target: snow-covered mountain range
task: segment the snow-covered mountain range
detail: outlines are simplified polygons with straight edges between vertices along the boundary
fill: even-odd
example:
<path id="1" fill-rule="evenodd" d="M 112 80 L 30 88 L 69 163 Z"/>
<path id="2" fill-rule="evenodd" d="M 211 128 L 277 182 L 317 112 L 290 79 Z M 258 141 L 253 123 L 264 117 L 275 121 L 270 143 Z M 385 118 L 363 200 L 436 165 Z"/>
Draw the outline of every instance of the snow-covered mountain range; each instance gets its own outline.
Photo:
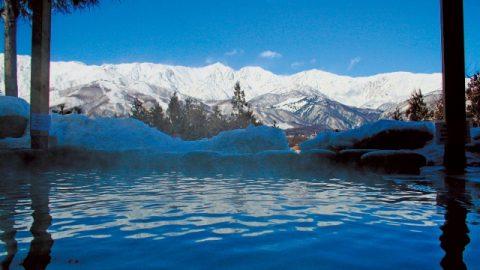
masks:
<path id="1" fill-rule="evenodd" d="M 367 77 L 355 77 L 342 76 L 318 70 L 310 70 L 291 75 L 277 75 L 258 67 L 247 67 L 237 70 L 219 63 L 203 67 L 189 67 L 147 63 L 88 65 L 78 62 L 51 62 L 51 106 L 66 104 L 67 107 L 79 106 L 89 115 L 126 115 L 129 111 L 133 98 L 137 97 L 145 101 L 156 100 L 165 108 L 171 95 L 176 92 L 182 97 L 193 97 L 209 105 L 220 105 L 228 108 L 228 99 L 232 96 L 235 82 L 239 81 L 256 113 L 265 124 L 272 124 L 274 119 L 282 128 L 315 125 L 338 129 L 351 128 L 378 119 L 383 107 L 388 108 L 389 104 L 402 102 L 407 99 L 413 89 L 420 88 L 425 94 L 441 88 L 441 74 L 417 74 L 402 72 L 383 74 Z M 29 101 L 30 70 L 30 56 L 18 56 L 19 96 Z M 0 78 L 0 88 L 3 92 L 3 75 Z M 0 65 L 0 74 L 3 74 L 3 64 Z M 0 58 L 3 63 L 3 53 Z"/>

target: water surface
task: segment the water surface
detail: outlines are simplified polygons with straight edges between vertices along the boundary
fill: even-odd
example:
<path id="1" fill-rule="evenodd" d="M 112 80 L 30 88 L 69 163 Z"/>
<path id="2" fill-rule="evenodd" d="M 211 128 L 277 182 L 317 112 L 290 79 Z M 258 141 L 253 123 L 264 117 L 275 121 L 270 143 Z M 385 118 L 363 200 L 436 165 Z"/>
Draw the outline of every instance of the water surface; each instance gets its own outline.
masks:
<path id="1" fill-rule="evenodd" d="M 157 171 L 153 170 L 138 170 L 134 173 L 122 170 L 80 172 L 68 170 L 35 172 L 8 172 L 0 182 L 0 258 L 5 269 L 155 269 L 440 269 L 444 267 L 480 269 L 479 184 L 421 177 L 385 177 L 349 171 L 334 173 L 307 173 L 293 172 L 263 175 L 254 173 L 220 174 Z"/>

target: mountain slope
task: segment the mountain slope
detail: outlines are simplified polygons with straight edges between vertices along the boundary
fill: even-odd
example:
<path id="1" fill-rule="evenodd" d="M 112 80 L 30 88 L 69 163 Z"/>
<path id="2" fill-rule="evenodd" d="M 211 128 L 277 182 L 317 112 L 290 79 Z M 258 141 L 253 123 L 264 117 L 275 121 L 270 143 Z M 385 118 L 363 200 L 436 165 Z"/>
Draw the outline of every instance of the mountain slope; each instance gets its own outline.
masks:
<path id="1" fill-rule="evenodd" d="M 306 71 L 291 75 L 277 75 L 258 67 L 246 67 L 236 71 L 220 63 L 198 68 L 147 63 L 88 65 L 78 62 L 51 62 L 51 106 L 64 104 L 68 107 L 80 106 L 86 114 L 106 116 L 127 115 L 134 98 L 139 98 L 145 102 L 157 101 L 165 108 L 171 95 L 177 92 L 181 98 L 193 97 L 209 105 L 221 104 L 227 112 L 229 104 L 224 100 L 229 100 L 233 92 L 233 87 L 236 81 L 240 81 L 242 87 L 257 116 L 266 124 L 276 123 L 283 128 L 310 126 L 312 125 L 335 129 L 347 129 L 375 120 L 379 116 L 379 111 L 373 110 L 380 106 L 384 110 L 391 104 L 407 99 L 413 89 L 421 88 L 425 94 L 440 88 L 441 74 L 417 74 L 401 72 L 356 78 L 338 75 L 318 70 Z M 21 97 L 29 101 L 30 71 L 30 56 L 19 56 L 18 63 L 19 93 Z M 4 90 L 3 76 L 0 76 L 0 90 Z M 0 61 L 3 61 L 3 54 L 0 54 Z M 0 65 L 0 75 L 4 67 Z"/>
<path id="2" fill-rule="evenodd" d="M 145 83 L 153 86 L 204 100 L 225 100 L 231 96 L 233 86 L 236 81 L 240 81 L 248 99 L 268 93 L 283 93 L 293 91 L 307 87 L 318 91 L 332 99 L 350 106 L 369 108 L 376 108 L 382 104 L 406 99 L 414 88 L 421 88 L 425 94 L 441 87 L 441 74 L 417 74 L 402 72 L 383 74 L 367 77 L 355 77 L 341 76 L 318 70 L 310 70 L 287 76 L 283 75 L 277 75 L 258 67 L 246 67 L 236 71 L 219 63 L 204 67 L 196 68 L 147 63 L 137 63 L 113 65 L 107 64 L 99 66 L 93 65 L 87 65 L 77 62 L 51 62 L 51 83 L 52 89 L 63 90 L 100 81 L 110 82 L 118 88 L 140 91 L 144 90 L 140 84 Z M 30 56 L 19 56 L 18 62 L 20 95 L 28 100 L 30 79 Z M 3 54 L 0 54 L 0 61 L 3 61 Z M 3 88 L 3 75 L 0 82 Z M 147 92 L 152 90 L 146 87 Z M 3 66 L 0 70 L 3 73 Z"/>

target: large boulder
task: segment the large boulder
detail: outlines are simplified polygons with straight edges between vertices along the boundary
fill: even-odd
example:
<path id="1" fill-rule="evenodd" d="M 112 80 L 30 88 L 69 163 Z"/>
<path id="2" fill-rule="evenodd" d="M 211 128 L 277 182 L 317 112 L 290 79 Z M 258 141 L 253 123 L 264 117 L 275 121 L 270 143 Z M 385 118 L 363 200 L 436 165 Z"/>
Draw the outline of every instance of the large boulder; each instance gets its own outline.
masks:
<path id="1" fill-rule="evenodd" d="M 18 138 L 22 137 L 25 133 L 28 123 L 28 119 L 24 117 L 17 115 L 6 115 L 4 116 L 0 116 L 0 139 L 8 138 L 9 137 L 14 138 Z"/>
<path id="2" fill-rule="evenodd" d="M 14 97 L 6 96 L 0 96 L 0 139 L 9 138 L 7 137 L 16 138 L 22 137 L 25 133 L 28 124 L 29 112 L 29 105 L 25 100 Z"/>
<path id="3" fill-rule="evenodd" d="M 427 143 L 433 139 L 433 134 L 427 130 L 413 129 L 405 129 L 401 130 L 389 130 L 383 131 L 370 137 L 363 139 L 359 141 L 354 144 L 353 148 L 362 149 L 381 149 L 388 150 L 411 149 L 411 150 L 416 149 L 423 148 Z"/>
<path id="4" fill-rule="evenodd" d="M 343 150 L 338 153 L 338 159 L 340 162 L 349 163 L 356 163 L 360 162 L 361 158 L 363 155 L 374 151 L 379 151 L 376 149 L 345 149 L 347 150 Z"/>
<path id="5" fill-rule="evenodd" d="M 433 139 L 434 130 L 434 126 L 432 122 L 408 122 L 388 120 L 379 120 L 379 121 L 361 126 L 355 129 L 348 130 L 339 132 L 327 131 L 319 133 L 315 138 L 304 142 L 300 145 L 302 150 L 323 149 L 327 149 L 337 151 L 348 149 L 387 149 L 391 150 L 404 149 L 414 149 L 423 148 L 429 141 Z"/>
<path id="6" fill-rule="evenodd" d="M 380 150 L 364 154 L 361 158 L 361 163 L 362 165 L 370 168 L 388 173 L 413 174 L 417 174 L 420 172 L 420 168 L 427 165 L 427 159 L 422 155 L 412 151 L 402 150 Z"/>

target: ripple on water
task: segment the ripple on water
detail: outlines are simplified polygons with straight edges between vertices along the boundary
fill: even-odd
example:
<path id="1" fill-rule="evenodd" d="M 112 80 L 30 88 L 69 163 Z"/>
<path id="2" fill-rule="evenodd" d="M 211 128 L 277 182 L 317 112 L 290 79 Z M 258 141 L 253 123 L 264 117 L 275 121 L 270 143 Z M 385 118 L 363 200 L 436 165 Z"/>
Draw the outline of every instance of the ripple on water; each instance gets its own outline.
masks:
<path id="1" fill-rule="evenodd" d="M 417 179 L 409 181 L 390 181 L 380 177 L 356 175 L 349 179 L 340 179 L 321 175 L 261 178 L 217 175 L 210 177 L 194 177 L 175 172 L 169 173 L 152 172 L 132 173 L 124 172 L 120 173 L 99 171 L 86 173 L 66 172 L 49 173 L 1 183 L 2 196 L 0 202 L 2 220 L 13 220 L 19 249 L 16 259 L 17 266 L 27 254 L 32 235 L 28 231 L 33 220 L 31 206 L 34 199 L 38 208 L 53 219 L 51 225 L 44 218 L 45 225 L 54 241 L 50 269 L 63 269 L 70 259 L 78 260 L 83 269 L 122 269 L 137 268 L 140 264 L 145 268 L 199 268 L 206 269 L 223 268 L 239 269 L 295 267 L 299 269 L 335 268 L 344 267 L 355 269 L 390 268 L 386 267 L 436 269 L 444 253 L 439 247 L 440 227 L 444 222 L 444 209 L 439 206 L 437 188 L 429 182 L 425 185 Z M 480 258 L 468 254 L 479 250 L 477 237 L 473 237 L 465 255 L 470 261 L 480 263 Z M 478 213 L 469 215 L 470 232 L 478 234 Z M 478 206 L 478 186 L 472 190 L 474 207 Z M 7 257 L 6 246 L 1 245 L 0 256 Z M 4 232 L 9 228 L 3 223 L 0 231 Z M 127 263 L 121 258 L 130 258 Z M 413 257 L 409 254 L 422 254 Z"/>

